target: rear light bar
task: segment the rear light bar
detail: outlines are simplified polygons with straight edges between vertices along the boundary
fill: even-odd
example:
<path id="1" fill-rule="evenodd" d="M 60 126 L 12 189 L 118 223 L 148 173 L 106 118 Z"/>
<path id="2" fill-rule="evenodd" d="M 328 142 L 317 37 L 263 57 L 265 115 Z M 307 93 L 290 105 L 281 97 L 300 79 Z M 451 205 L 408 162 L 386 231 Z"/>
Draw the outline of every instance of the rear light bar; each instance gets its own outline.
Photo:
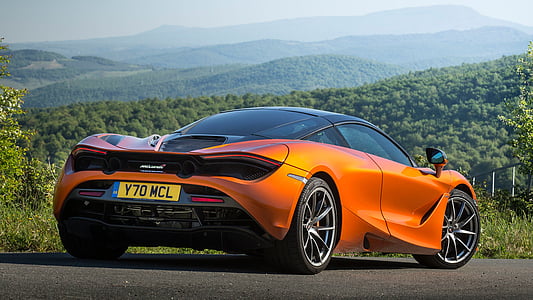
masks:
<path id="1" fill-rule="evenodd" d="M 216 203 L 222 203 L 225 201 L 222 199 L 217 198 L 199 197 L 193 197 L 195 196 L 191 197 L 191 201 L 194 202 L 199 202 Z"/>
<path id="2" fill-rule="evenodd" d="M 130 152 L 110 152 L 103 150 L 82 146 L 74 149 L 72 155 L 74 159 L 74 171 L 101 171 L 106 174 L 112 174 L 117 171 L 130 172 L 159 173 L 175 174 L 182 179 L 186 179 L 192 176 L 198 175 L 203 176 L 210 176 L 231 177 L 244 180 L 255 180 L 266 176 L 274 171 L 282 165 L 283 163 L 266 157 L 248 153 L 229 153 L 197 156 L 195 155 L 178 155 L 158 153 L 151 154 Z"/>
<path id="3" fill-rule="evenodd" d="M 204 156 L 201 158 L 208 160 L 214 160 L 218 159 L 227 160 L 254 160 L 262 162 L 279 167 L 282 163 L 274 160 L 259 156 L 255 155 L 247 154 L 225 154 L 221 155 L 212 155 Z"/>
<path id="4" fill-rule="evenodd" d="M 79 148 L 74 149 L 72 153 L 75 156 L 77 156 L 81 154 L 82 153 L 86 152 L 94 154 L 98 154 L 105 155 L 108 153 L 106 151 L 90 148 L 83 147 L 79 147 Z"/>
<path id="5" fill-rule="evenodd" d="M 232 177 L 245 180 L 255 180 L 263 177 L 269 174 L 281 166 L 281 162 L 261 156 L 247 153 L 224 153 L 226 154 L 205 155 L 201 157 L 203 164 L 198 171 L 200 175 Z"/>
<path id="6" fill-rule="evenodd" d="M 82 196 L 99 197 L 103 196 L 105 192 L 103 191 L 79 191 L 79 195 Z"/>

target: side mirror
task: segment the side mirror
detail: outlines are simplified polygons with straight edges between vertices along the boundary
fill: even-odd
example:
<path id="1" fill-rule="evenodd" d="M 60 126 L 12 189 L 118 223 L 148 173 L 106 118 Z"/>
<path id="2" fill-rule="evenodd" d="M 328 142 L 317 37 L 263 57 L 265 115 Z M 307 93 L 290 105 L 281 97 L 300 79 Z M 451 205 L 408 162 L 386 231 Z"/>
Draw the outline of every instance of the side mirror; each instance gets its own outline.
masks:
<path id="1" fill-rule="evenodd" d="M 445 152 L 439 149 L 433 148 L 426 148 L 426 154 L 428 162 L 429 162 L 434 165 L 436 173 L 436 178 L 440 177 L 442 170 L 444 167 L 448 162 L 447 156 L 446 156 Z"/>

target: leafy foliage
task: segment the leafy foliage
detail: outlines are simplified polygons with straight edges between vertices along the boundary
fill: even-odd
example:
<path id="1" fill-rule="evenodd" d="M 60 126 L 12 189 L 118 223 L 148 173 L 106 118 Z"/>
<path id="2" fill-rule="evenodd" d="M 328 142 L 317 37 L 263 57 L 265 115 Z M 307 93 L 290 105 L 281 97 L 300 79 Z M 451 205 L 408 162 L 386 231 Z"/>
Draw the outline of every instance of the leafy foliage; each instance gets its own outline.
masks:
<path id="1" fill-rule="evenodd" d="M 22 184 L 20 177 L 23 173 L 24 152 L 27 150 L 19 144 L 29 138 L 29 132 L 21 129 L 16 117 L 23 112 L 21 108 L 22 102 L 22 97 L 25 95 L 26 91 L 12 88 L 4 86 L 0 86 L 0 181 L 0 203 L 14 202 L 16 193 Z M 7 69 L 7 65 L 10 58 L 2 53 L 0 56 L 0 65 L 2 65 L 0 73 L 0 77 L 9 76 Z M 0 44 L 0 51 L 4 51 L 8 48 Z"/>
<path id="2" fill-rule="evenodd" d="M 510 117 L 500 116 L 501 119 L 508 125 L 512 127 L 516 135 L 510 142 L 514 148 L 513 153 L 522 163 L 521 167 L 525 174 L 533 174 L 533 42 L 530 42 L 527 53 L 525 57 L 520 58 L 519 64 L 517 68 L 517 72 L 520 77 L 520 96 L 516 99 L 509 99 L 507 102 L 508 109 L 510 110 Z"/>
<path id="3" fill-rule="evenodd" d="M 51 206 L 51 194 L 57 171 L 53 166 L 26 157 L 27 146 L 31 134 L 30 130 L 22 129 L 18 120 L 24 112 L 21 107 L 26 91 L 0 85 L 1 92 L 0 97 L 0 205 L 12 208 L 37 210 Z M 0 76 L 9 76 L 7 69 L 9 56 L 1 54 L 0 59 L 1 69 Z M 8 50 L 6 46 L 0 45 L 0 51 Z"/>

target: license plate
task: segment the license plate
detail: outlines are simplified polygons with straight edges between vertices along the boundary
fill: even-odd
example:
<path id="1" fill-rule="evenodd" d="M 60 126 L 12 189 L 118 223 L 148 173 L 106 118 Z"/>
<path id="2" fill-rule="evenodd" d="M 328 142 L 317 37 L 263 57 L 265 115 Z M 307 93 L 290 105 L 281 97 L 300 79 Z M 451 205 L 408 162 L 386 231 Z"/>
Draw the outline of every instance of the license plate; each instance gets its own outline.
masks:
<path id="1" fill-rule="evenodd" d="M 163 184 L 142 183 L 136 182 L 115 182 L 113 189 L 113 197 L 117 198 L 132 199 L 144 199 L 155 200 L 174 201 L 178 201 L 181 189 L 181 185 Z"/>

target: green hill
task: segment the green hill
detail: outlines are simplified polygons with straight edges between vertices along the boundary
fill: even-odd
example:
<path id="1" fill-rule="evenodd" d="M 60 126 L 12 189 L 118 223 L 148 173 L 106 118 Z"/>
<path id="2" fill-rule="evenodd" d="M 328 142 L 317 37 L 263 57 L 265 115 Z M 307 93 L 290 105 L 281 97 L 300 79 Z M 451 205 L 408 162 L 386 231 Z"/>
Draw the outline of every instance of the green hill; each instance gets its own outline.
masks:
<path id="1" fill-rule="evenodd" d="M 246 94 L 242 96 L 235 95 L 168 99 L 164 100 L 150 99 L 139 101 L 123 102 L 113 101 L 76 104 L 54 108 L 32 109 L 22 119 L 23 126 L 37 132 L 32 141 L 31 155 L 46 161 L 61 162 L 75 143 L 87 135 L 99 132 L 112 132 L 142 136 L 157 133 L 162 134 L 170 132 L 196 119 L 224 110 L 243 107 L 279 105 L 310 107 L 350 114 L 364 118 L 376 124 L 393 136 L 413 154 L 422 154 L 425 146 L 436 146 L 446 151 L 450 159 L 450 166 L 467 172 L 474 173 L 505 165 L 511 162 L 510 148 L 507 144 L 509 132 L 496 117 L 505 113 L 503 99 L 516 97 L 519 93 L 517 77 L 514 72 L 518 57 L 507 57 L 492 62 L 439 69 L 435 69 L 402 75 L 375 83 L 353 88 L 324 89 L 307 92 L 293 92 L 284 96 Z"/>
<path id="2" fill-rule="evenodd" d="M 0 82 L 4 85 L 20 88 L 34 89 L 55 83 L 77 78 L 105 78 L 129 75 L 149 70 L 150 68 L 113 61 L 103 58 L 91 56 L 76 56 L 69 58 L 56 53 L 37 50 L 25 49 L 26 50 L 8 51 L 4 54 L 11 56 L 11 62 L 9 66 L 11 77 L 3 78 Z"/>
<path id="3" fill-rule="evenodd" d="M 129 101 L 155 97 L 162 99 L 170 97 L 194 97 L 208 95 L 222 95 L 231 94 L 242 95 L 247 93 L 268 94 L 286 94 L 294 90 L 310 90 L 319 88 L 350 87 L 357 86 L 393 76 L 407 71 L 396 66 L 369 61 L 347 56 L 320 55 L 288 58 L 281 59 L 258 65 L 248 66 L 236 65 L 200 68 L 181 70 L 161 70 L 120 77 L 97 79 L 84 79 L 70 80 L 50 85 L 33 90 L 26 98 L 25 107 L 43 107 L 64 105 L 77 102 L 86 102 L 102 100 L 112 100 Z"/>

